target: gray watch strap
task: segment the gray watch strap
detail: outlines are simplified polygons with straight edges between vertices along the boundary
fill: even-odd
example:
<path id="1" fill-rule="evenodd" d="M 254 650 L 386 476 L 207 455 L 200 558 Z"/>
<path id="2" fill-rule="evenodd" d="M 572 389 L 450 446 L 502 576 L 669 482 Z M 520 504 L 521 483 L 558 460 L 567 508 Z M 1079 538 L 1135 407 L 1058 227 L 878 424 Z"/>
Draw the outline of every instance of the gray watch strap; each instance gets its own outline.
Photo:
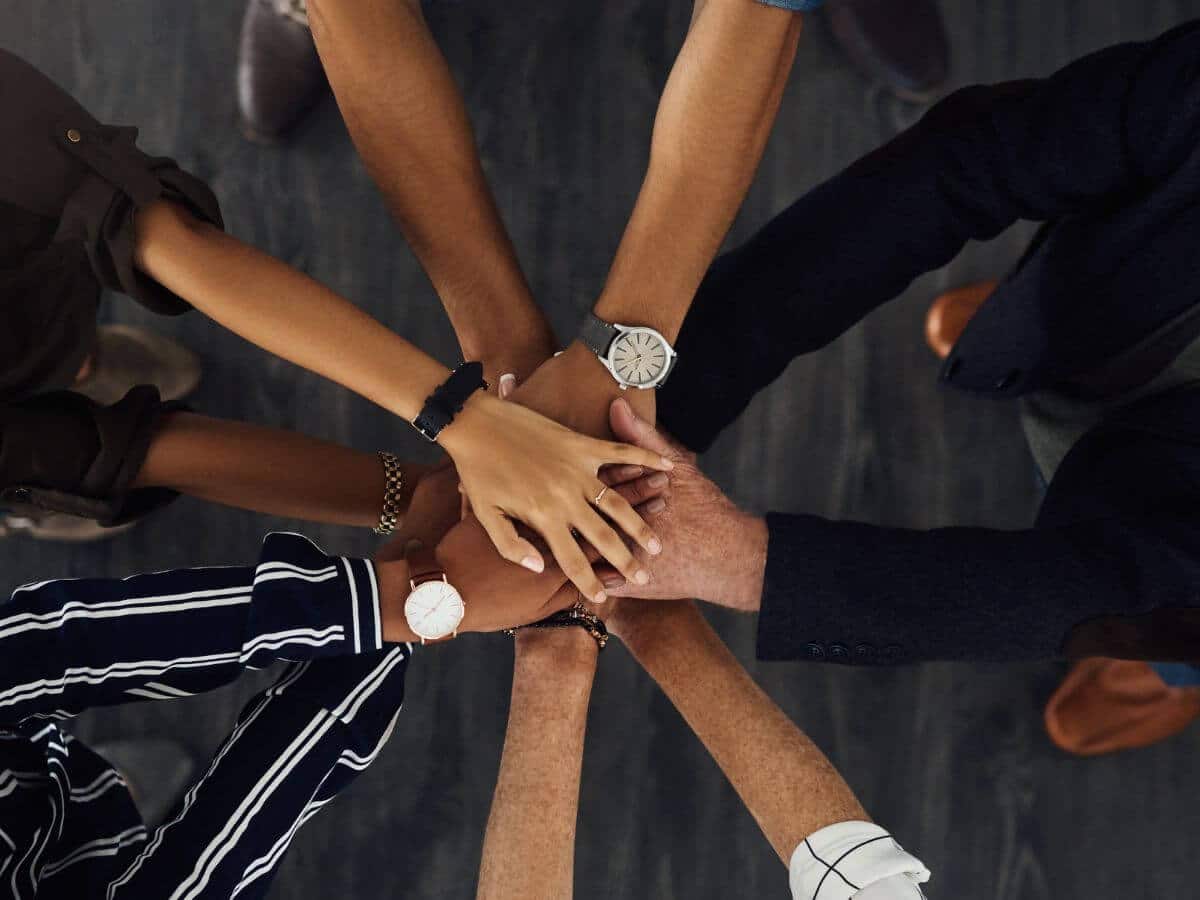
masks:
<path id="1" fill-rule="evenodd" d="M 601 319 L 593 313 L 589 312 L 585 317 L 579 332 L 579 338 L 583 344 L 602 358 L 606 358 L 610 347 L 618 334 L 618 329 L 613 325 Z"/>

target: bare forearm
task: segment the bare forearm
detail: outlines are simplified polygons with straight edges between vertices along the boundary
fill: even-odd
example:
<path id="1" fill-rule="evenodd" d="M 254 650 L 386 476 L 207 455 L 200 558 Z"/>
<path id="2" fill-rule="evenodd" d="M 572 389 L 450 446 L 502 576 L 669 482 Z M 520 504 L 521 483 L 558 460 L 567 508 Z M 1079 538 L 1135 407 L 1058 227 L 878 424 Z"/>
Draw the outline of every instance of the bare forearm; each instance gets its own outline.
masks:
<path id="1" fill-rule="evenodd" d="M 850 820 L 868 819 L 849 786 L 823 754 L 755 683 L 691 603 L 660 603 L 655 610 L 637 614 L 631 627 L 620 635 L 634 655 L 666 693 L 722 769 L 782 860 L 787 863 L 796 847 L 807 837 L 827 825 Z"/>
<path id="2" fill-rule="evenodd" d="M 598 654 L 595 641 L 579 628 L 522 631 L 518 633 L 508 728 L 484 845 L 477 896 L 481 900 L 561 900 L 572 897 L 576 822 L 587 710 Z"/>
<path id="3" fill-rule="evenodd" d="M 535 343 L 546 356 L 552 351 L 552 335 L 532 296 L 494 201 L 478 155 L 474 135 L 457 85 L 426 25 L 418 2 L 407 0 L 310 0 L 308 7 L 313 33 L 326 71 L 354 143 L 395 218 L 442 299 L 467 358 L 488 359 L 500 335 L 511 343 Z"/>
<path id="4" fill-rule="evenodd" d="M 161 201 L 138 213 L 135 259 L 139 268 L 223 326 L 269 352 L 337 382 L 409 421 L 418 415 L 425 399 L 447 376 L 447 369 L 343 298 L 302 273 Z"/>
<path id="5" fill-rule="evenodd" d="M 747 0 L 709 0 L 699 9 L 670 76 L 657 113 L 647 176 L 595 311 L 606 320 L 652 325 L 674 340 L 696 290 L 720 246 L 751 183 L 776 116 L 794 58 L 801 27 L 798 15 Z"/>
<path id="6" fill-rule="evenodd" d="M 292 432 L 187 413 L 168 413 L 156 432 L 144 462 L 134 482 L 134 487 L 166 487 L 204 500 L 278 516 L 367 528 L 378 524 L 384 493 L 384 471 L 378 456 Z M 405 464 L 401 502 L 405 508 L 425 467 Z"/>

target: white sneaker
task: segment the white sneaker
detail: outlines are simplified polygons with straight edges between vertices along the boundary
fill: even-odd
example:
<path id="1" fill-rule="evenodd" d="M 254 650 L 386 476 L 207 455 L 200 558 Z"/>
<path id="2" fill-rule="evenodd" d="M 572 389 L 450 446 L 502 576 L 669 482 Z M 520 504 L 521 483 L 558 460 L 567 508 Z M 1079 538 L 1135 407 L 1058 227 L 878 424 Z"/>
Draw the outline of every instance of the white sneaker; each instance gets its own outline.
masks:
<path id="1" fill-rule="evenodd" d="M 83 380 L 70 388 L 105 406 L 116 403 L 134 386 L 148 384 L 158 387 L 162 399 L 167 402 L 181 399 L 196 389 L 202 376 L 199 356 L 173 339 L 139 328 L 123 325 L 105 325 L 98 328 L 98 345 L 93 360 L 93 371 Z"/>
<path id="2" fill-rule="evenodd" d="M 91 519 L 65 514 L 48 512 L 34 516 L 15 514 L 0 514 L 0 538 L 18 535 L 25 535 L 35 539 L 67 543 L 83 543 L 110 539 L 133 529 L 139 523 L 135 521 L 111 527 L 105 527 Z"/>

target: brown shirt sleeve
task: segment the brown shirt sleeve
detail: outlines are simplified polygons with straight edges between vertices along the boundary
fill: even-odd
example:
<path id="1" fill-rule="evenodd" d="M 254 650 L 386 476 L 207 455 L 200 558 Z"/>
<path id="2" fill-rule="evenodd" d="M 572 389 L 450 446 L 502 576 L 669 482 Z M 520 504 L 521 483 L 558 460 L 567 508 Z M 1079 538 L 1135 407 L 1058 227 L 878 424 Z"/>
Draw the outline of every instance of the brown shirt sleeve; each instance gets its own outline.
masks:
<path id="1" fill-rule="evenodd" d="M 67 391 L 44 394 L 22 402 L 0 406 L 0 505 L 15 509 L 60 512 L 96 519 L 103 525 L 116 525 L 138 518 L 172 501 L 178 494 L 166 489 L 129 489 L 140 468 L 162 414 L 177 407 L 161 403 L 156 387 L 139 385 L 113 406 L 104 407 L 79 394 Z"/>

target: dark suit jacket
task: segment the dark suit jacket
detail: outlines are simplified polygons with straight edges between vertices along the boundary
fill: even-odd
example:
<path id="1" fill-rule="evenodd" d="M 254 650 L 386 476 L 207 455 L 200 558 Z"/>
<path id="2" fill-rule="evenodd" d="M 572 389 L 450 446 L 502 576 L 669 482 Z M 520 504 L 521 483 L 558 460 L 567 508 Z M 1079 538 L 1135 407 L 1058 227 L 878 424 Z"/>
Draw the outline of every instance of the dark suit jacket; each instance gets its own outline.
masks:
<path id="1" fill-rule="evenodd" d="M 946 264 L 969 239 L 989 239 L 1020 218 L 1047 222 L 1038 239 L 968 327 L 941 373 L 943 382 L 975 391 L 1016 395 L 1082 375 L 1200 303 L 1200 23 L 1192 23 L 1148 43 L 1111 47 L 1074 63 L 1049 78 L 961 90 L 936 105 L 919 124 L 795 202 L 746 245 L 718 260 L 702 286 L 679 339 L 680 363 L 661 399 L 662 421 L 692 448 L 704 449 L 795 356 L 821 348 L 921 274 Z M 870 663 L 947 659 L 1013 660 L 1059 656 L 1096 655 L 1200 661 L 1200 391 L 1184 389 L 1142 404 L 1085 435 L 1060 467 L 1033 528 L 1015 532 L 959 528 L 922 532 L 783 514 L 769 515 L 770 544 L 759 628 L 760 657 Z"/>

